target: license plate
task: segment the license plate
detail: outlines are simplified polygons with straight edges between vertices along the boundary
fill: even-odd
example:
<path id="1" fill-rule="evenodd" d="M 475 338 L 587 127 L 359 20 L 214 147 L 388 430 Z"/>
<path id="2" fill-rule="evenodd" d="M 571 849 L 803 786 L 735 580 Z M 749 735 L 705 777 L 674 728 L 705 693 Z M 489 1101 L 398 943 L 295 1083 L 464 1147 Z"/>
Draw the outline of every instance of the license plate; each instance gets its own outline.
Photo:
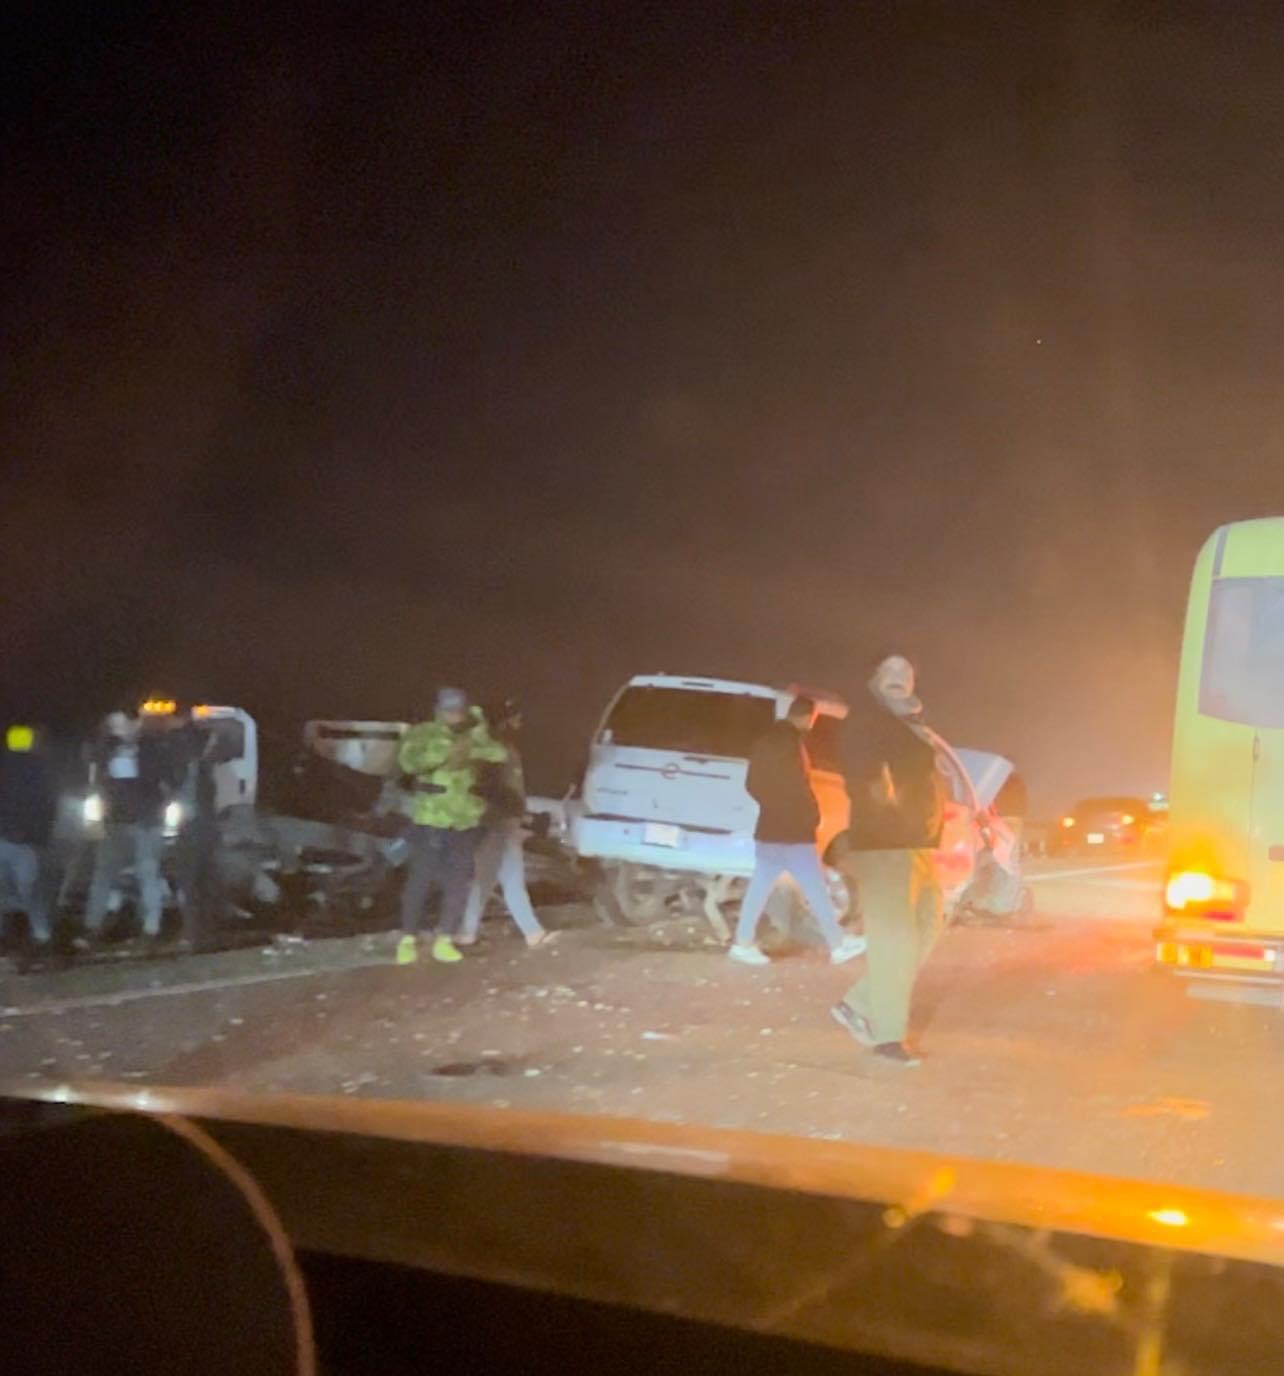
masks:
<path id="1" fill-rule="evenodd" d="M 1089 845 L 1102 845 L 1105 841 L 1105 835 L 1099 832 L 1087 833 L 1086 840 Z"/>
<path id="2" fill-rule="evenodd" d="M 677 825 L 647 823 L 644 828 L 644 843 L 671 848 L 679 847 L 682 842 L 682 835 L 681 830 Z"/>

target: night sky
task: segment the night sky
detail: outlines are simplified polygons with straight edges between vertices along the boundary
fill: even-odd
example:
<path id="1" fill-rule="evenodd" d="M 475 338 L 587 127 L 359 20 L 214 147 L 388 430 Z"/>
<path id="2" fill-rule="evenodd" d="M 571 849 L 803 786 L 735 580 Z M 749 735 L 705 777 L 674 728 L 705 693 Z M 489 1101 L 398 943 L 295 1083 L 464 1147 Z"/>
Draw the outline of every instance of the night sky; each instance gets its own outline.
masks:
<path id="1" fill-rule="evenodd" d="M 652 670 L 806 680 L 856 692 L 875 653 L 897 647 L 918 661 L 931 717 L 955 742 L 1009 752 L 1050 807 L 1077 793 L 1163 787 L 1184 587 L 1197 546 L 1219 521 L 1284 511 L 1284 29 L 1273 6 L 926 3 L 493 5 L 6 7 L 3 170 L 2 707 L 70 726 L 143 689 L 237 702 L 280 728 L 309 716 L 416 716 L 442 680 L 525 698 L 535 786 L 561 788 L 605 698 L 629 673 Z"/>

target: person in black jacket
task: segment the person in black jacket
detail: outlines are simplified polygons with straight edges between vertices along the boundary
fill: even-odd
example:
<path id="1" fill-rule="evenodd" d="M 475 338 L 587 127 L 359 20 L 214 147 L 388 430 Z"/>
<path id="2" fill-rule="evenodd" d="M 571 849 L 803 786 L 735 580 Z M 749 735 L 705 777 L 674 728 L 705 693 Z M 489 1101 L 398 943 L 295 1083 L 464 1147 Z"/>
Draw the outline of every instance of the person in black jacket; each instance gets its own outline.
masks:
<path id="1" fill-rule="evenodd" d="M 45 948 L 52 939 L 47 888 L 43 881 L 43 861 L 53 830 L 58 798 L 48 763 L 40 745 L 38 732 L 30 726 L 15 725 L 8 728 L 0 761 L 0 890 L 8 890 L 27 917 L 32 943 Z"/>
<path id="2" fill-rule="evenodd" d="M 929 956 L 942 928 L 942 895 L 934 859 L 943 826 L 944 789 L 930 730 L 925 726 L 912 666 L 899 655 L 881 661 L 869 685 L 869 696 L 853 708 L 845 724 L 849 753 L 848 780 L 852 803 L 852 818 L 843 868 L 861 904 L 868 947 L 865 971 L 833 1012 L 834 1018 L 862 1043 L 890 1062 L 917 1066 L 920 1058 L 905 1045 L 912 994 L 918 971 Z"/>
<path id="3" fill-rule="evenodd" d="M 812 789 L 805 739 L 815 717 L 815 703 L 808 697 L 795 697 L 784 719 L 775 722 L 753 747 L 745 786 L 760 808 L 755 831 L 755 869 L 744 897 L 729 957 L 744 964 L 763 965 L 770 961 L 755 942 L 756 929 L 772 889 L 782 877 L 789 876 L 798 884 L 830 947 L 832 964 L 841 964 L 864 953 L 864 940 L 842 932 L 826 885 L 816 840 L 821 815 Z"/>
<path id="4" fill-rule="evenodd" d="M 178 742 L 186 763 L 188 802 L 190 811 L 176 844 L 176 865 L 180 883 L 183 943 L 194 952 L 211 951 L 216 945 L 219 925 L 227 905 L 221 862 L 221 836 L 218 806 L 218 767 L 233 756 L 229 742 L 208 726 L 190 722 Z"/>
<path id="5" fill-rule="evenodd" d="M 160 866 L 164 843 L 164 809 L 181 780 L 181 763 L 168 722 L 145 718 L 141 721 L 120 711 L 109 715 L 92 755 L 95 784 L 104 803 L 104 835 L 97 848 L 85 919 L 85 936 L 93 940 L 101 930 L 115 883 L 124 869 L 132 866 L 138 886 L 144 938 L 155 941 L 161 932 L 163 892 Z"/>

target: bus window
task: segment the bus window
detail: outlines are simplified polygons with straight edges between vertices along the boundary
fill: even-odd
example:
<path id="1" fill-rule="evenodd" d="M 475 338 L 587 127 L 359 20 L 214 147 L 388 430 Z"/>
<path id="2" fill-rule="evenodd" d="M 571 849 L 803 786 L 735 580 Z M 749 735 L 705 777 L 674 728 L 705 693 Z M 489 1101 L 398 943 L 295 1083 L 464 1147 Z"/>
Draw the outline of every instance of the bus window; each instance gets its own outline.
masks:
<path id="1" fill-rule="evenodd" d="M 1214 581 L 1211 592 L 1205 650 L 1200 689 L 1200 712 L 1204 715 L 1257 728 L 1284 728 L 1284 578 L 1230 578 Z"/>

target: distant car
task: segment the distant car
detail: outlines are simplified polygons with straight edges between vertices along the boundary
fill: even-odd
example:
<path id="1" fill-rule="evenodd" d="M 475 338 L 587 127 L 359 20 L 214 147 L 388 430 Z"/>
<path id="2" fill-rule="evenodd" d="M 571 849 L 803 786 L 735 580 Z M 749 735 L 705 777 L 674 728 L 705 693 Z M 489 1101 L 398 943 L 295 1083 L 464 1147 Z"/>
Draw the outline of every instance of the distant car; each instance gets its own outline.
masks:
<path id="1" fill-rule="evenodd" d="M 1079 802 L 1061 819 L 1052 843 L 1052 850 L 1064 854 L 1128 853 L 1141 851 L 1154 843 L 1162 820 L 1154 813 L 1148 800 L 1142 797 L 1125 795 L 1090 798 Z"/>

